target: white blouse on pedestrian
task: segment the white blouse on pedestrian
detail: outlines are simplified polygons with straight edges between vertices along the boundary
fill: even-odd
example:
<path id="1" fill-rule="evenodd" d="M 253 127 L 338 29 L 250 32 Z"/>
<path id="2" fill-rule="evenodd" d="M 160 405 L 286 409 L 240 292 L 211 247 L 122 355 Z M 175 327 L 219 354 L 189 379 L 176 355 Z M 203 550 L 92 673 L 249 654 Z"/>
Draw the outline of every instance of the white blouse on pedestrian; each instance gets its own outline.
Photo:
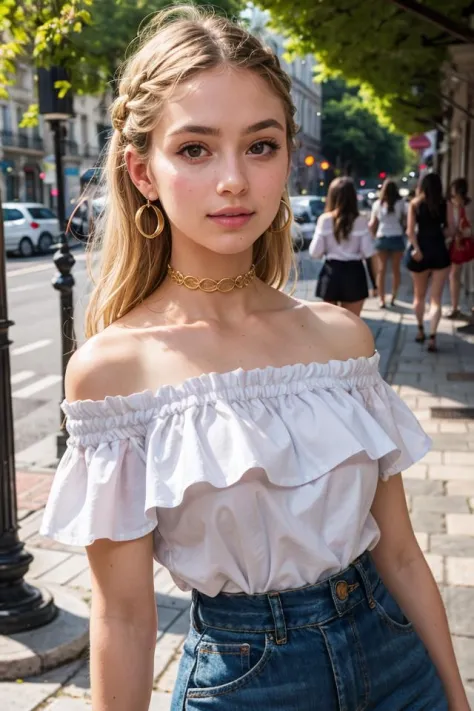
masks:
<path id="1" fill-rule="evenodd" d="M 427 452 L 431 443 L 408 408 L 382 378 L 378 371 L 379 355 L 365 358 L 206 374 L 191 378 L 178 386 L 165 386 L 133 395 L 63 403 L 70 436 L 67 449 L 56 473 L 40 532 L 65 544 L 87 546 L 100 537 L 123 542 L 153 532 L 155 559 L 167 567 L 182 590 L 194 588 L 213 597 L 221 591 L 254 593 L 293 588 L 316 582 L 340 571 L 379 540 L 379 530 L 370 512 L 378 481 L 409 467 Z"/>
<path id="2" fill-rule="evenodd" d="M 373 205 L 371 215 L 373 219 L 377 219 L 378 223 L 376 237 L 382 237 L 403 236 L 405 232 L 404 225 L 404 221 L 407 215 L 407 204 L 401 199 L 395 203 L 392 213 L 386 203 L 382 204 L 380 200 L 376 200 Z"/>
<path id="3" fill-rule="evenodd" d="M 351 231 L 346 239 L 342 239 L 338 242 L 334 234 L 334 220 L 331 213 L 323 213 L 318 219 L 313 239 L 309 247 L 309 253 L 312 258 L 317 259 L 323 258 L 340 261 L 349 261 L 366 259 L 374 255 L 376 251 L 374 241 L 369 231 L 367 218 L 360 214 L 355 220 Z"/>

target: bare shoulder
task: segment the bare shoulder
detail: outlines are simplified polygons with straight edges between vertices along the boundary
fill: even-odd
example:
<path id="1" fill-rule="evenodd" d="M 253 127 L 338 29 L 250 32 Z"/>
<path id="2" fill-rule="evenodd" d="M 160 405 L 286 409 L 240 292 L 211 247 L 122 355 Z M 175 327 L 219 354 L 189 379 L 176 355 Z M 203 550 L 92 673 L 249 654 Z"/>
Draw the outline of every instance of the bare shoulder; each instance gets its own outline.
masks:
<path id="1" fill-rule="evenodd" d="M 91 338 L 74 353 L 70 360 L 67 368 L 65 385 L 66 399 L 70 402 L 77 400 L 102 400 L 107 396 L 128 395 L 143 389 L 141 385 L 140 350 L 137 346 L 136 340 L 126 330 L 110 327 Z"/>
<path id="2" fill-rule="evenodd" d="M 310 314 L 310 320 L 314 328 L 328 345 L 328 359 L 345 360 L 352 358 L 369 357 L 374 356 L 375 346 L 373 335 L 370 329 L 363 320 L 345 309 L 323 302 L 300 301 L 303 305 L 307 307 Z"/>

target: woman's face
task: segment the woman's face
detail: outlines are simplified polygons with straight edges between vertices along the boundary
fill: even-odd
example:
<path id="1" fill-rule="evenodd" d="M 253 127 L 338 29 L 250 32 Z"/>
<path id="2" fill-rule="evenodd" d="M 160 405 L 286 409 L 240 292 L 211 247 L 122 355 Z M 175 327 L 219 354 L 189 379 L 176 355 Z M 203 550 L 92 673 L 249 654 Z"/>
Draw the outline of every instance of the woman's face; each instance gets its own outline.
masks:
<path id="1" fill-rule="evenodd" d="M 456 205 L 461 205 L 463 204 L 463 200 L 461 196 L 454 190 L 452 190 L 451 193 L 451 198 L 452 202 Z"/>
<path id="2" fill-rule="evenodd" d="M 173 240 L 187 239 L 218 254 L 237 254 L 246 251 L 270 225 L 276 216 L 289 172 L 289 153 L 286 136 L 286 121 L 282 101 L 259 76 L 249 70 L 220 69 L 204 71 L 180 86 L 168 102 L 158 126 L 154 131 L 148 173 L 171 224 Z"/>

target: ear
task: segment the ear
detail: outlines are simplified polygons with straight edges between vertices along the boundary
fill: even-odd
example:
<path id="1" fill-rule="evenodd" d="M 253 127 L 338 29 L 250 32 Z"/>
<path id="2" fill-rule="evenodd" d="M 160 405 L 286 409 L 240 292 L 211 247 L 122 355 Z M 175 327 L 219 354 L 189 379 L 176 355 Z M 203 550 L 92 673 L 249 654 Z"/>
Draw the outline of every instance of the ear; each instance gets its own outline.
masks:
<path id="1" fill-rule="evenodd" d="M 129 176 L 136 187 L 146 199 L 153 201 L 158 199 L 158 194 L 154 185 L 149 176 L 146 162 L 143 159 L 132 146 L 128 146 L 125 150 L 125 159 Z"/>

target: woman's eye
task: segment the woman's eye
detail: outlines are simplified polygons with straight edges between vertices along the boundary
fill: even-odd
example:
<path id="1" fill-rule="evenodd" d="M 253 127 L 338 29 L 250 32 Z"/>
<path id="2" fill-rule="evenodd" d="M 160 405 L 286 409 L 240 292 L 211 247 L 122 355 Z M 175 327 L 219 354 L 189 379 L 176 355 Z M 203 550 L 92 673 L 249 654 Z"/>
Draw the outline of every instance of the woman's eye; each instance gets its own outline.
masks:
<path id="1" fill-rule="evenodd" d="M 250 150 L 253 155 L 268 155 L 274 153 L 280 146 L 276 143 L 272 141 L 259 141 L 251 146 Z"/>
<path id="2" fill-rule="evenodd" d="M 199 144 L 190 144 L 183 147 L 178 153 L 190 159 L 194 160 L 203 157 L 203 153 L 206 149 Z"/>

